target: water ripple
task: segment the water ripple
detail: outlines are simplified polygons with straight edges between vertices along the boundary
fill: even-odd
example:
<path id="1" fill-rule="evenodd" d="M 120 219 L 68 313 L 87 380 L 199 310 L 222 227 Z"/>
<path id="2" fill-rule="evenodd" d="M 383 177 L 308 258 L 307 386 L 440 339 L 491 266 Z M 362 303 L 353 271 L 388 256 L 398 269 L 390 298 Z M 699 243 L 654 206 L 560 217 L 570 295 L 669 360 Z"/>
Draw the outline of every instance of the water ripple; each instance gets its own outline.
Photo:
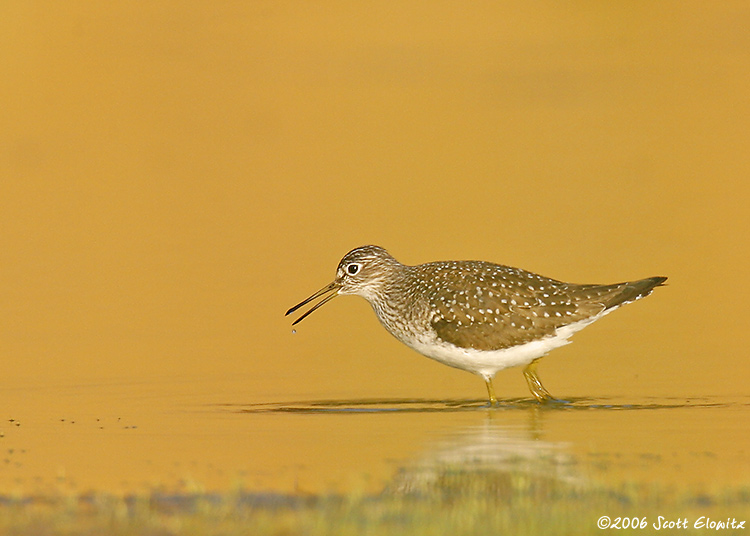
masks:
<path id="1" fill-rule="evenodd" d="M 653 397 L 630 402 L 619 399 L 597 398 L 573 398 L 569 400 L 546 403 L 540 403 L 534 400 L 522 398 L 506 399 L 492 408 L 485 399 L 446 399 L 440 400 L 409 398 L 405 399 L 387 399 L 383 398 L 363 399 L 333 399 L 256 403 L 214 404 L 210 407 L 238 413 L 348 414 L 375 413 L 416 413 L 439 412 L 530 410 L 553 411 L 607 410 L 612 411 L 657 410 L 700 408 L 750 407 L 750 400 L 743 398 L 734 399 L 707 397 L 683 398 L 659 398 Z"/>

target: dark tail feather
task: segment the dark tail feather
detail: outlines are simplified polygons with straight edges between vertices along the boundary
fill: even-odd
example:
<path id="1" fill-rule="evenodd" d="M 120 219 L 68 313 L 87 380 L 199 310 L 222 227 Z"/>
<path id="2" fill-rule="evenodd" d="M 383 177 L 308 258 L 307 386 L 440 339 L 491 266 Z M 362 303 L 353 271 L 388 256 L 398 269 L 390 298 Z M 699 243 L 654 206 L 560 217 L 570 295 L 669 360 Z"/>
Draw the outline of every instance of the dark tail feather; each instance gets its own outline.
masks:
<path id="1" fill-rule="evenodd" d="M 664 286 L 668 277 L 657 276 L 640 280 L 611 286 L 612 290 L 614 291 L 610 297 L 605 303 L 607 309 L 625 304 L 649 295 L 655 287 Z"/>

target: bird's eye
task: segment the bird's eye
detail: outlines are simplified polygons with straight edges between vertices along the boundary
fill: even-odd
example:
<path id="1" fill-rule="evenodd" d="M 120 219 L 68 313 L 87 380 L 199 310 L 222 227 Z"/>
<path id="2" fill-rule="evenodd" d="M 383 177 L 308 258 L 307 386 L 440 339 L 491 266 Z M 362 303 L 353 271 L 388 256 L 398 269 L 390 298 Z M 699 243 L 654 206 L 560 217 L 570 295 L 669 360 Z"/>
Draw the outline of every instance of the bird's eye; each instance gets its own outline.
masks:
<path id="1" fill-rule="evenodd" d="M 360 268 L 360 264 L 356 263 L 350 263 L 346 268 L 347 273 L 351 275 L 355 275 L 359 272 Z"/>

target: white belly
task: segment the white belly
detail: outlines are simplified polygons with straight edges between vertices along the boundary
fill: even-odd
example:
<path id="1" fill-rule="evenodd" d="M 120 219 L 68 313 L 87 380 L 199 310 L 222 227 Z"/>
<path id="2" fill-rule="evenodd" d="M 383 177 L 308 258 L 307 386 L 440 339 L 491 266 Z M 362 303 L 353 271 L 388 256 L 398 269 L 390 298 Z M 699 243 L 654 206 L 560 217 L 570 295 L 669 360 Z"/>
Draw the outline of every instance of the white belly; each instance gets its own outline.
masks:
<path id="1" fill-rule="evenodd" d="M 570 343 L 569 338 L 575 333 L 615 309 L 611 308 L 593 317 L 559 328 L 554 335 L 505 349 L 488 351 L 457 347 L 452 344 L 441 341 L 436 338 L 428 341 L 415 339 L 402 341 L 420 353 L 449 366 L 461 369 L 481 376 L 487 379 L 492 378 L 498 371 L 512 367 L 526 365 L 545 355 L 552 350 Z"/>

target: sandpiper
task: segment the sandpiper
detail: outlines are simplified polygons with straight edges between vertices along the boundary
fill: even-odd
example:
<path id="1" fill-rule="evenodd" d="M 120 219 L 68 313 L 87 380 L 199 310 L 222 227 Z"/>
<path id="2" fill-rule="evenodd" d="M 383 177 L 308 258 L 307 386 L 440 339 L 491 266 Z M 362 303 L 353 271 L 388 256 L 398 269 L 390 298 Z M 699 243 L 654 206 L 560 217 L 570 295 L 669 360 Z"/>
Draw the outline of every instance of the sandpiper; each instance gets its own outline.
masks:
<path id="1" fill-rule="evenodd" d="M 543 386 L 535 370 L 539 360 L 552 350 L 569 343 L 572 335 L 620 306 L 646 296 L 656 287 L 664 283 L 667 277 L 652 277 L 640 280 L 607 285 L 566 283 L 517 268 L 480 261 L 457 261 L 433 262 L 412 266 L 401 264 L 380 246 L 367 245 L 349 251 L 339 263 L 334 281 L 286 312 L 286 316 L 319 297 L 324 298 L 296 320 L 295 324 L 338 295 L 360 295 L 370 303 L 383 326 L 400 341 L 420 353 L 441 363 L 479 375 L 485 380 L 491 406 L 498 404 L 491 381 L 498 371 L 515 366 L 525 366 L 523 373 L 532 394 L 540 403 L 555 400 Z"/>

